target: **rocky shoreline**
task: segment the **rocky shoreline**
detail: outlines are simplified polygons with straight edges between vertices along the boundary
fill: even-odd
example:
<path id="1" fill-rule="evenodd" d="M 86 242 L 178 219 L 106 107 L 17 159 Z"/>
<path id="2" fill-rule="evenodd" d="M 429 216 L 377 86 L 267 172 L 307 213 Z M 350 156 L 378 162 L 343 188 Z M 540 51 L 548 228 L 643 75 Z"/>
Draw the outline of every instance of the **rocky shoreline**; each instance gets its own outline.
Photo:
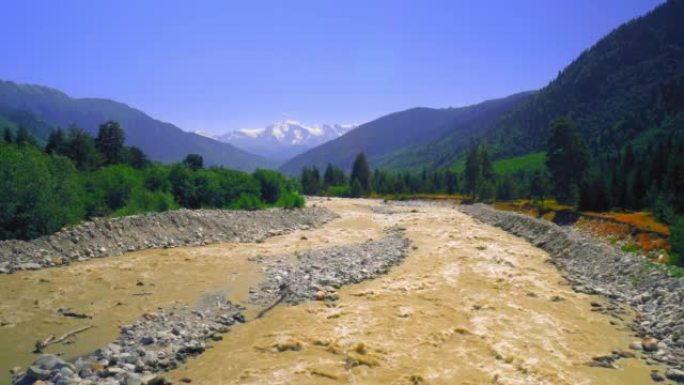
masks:
<path id="1" fill-rule="evenodd" d="M 620 305 L 629 305 L 637 312 L 637 318 L 631 326 L 643 341 L 632 343 L 631 349 L 641 351 L 644 359 L 653 364 L 660 363 L 670 366 L 664 377 L 655 371 L 651 376 L 657 381 L 667 378 L 684 384 L 684 278 L 671 277 L 664 265 L 647 265 L 645 258 L 633 253 L 627 253 L 592 237 L 567 227 L 562 227 L 547 221 L 512 212 L 500 211 L 484 204 L 460 205 L 458 209 L 484 223 L 495 226 L 525 239 L 549 253 L 551 258 L 550 262 L 557 266 L 571 284 L 574 290 L 583 293 L 600 295 L 607 299 L 609 308 L 619 309 Z"/>
<path id="2" fill-rule="evenodd" d="M 245 322 L 243 312 L 246 308 L 231 303 L 219 294 L 205 295 L 197 306 L 163 310 L 146 314 L 134 324 L 122 326 L 118 340 L 72 363 L 52 354 L 42 355 L 25 370 L 18 369 L 13 372 L 12 385 L 49 384 L 59 385 L 86 384 L 129 385 L 151 384 L 156 385 L 168 383 L 158 374 L 176 368 L 189 357 L 201 354 L 206 348 L 208 342 L 217 340 L 235 324 Z M 253 257 L 252 262 L 266 265 L 265 280 L 250 290 L 250 302 L 264 309 L 259 317 L 274 306 L 282 302 L 293 305 L 312 300 L 337 301 L 336 289 L 346 284 L 357 283 L 388 272 L 391 267 L 399 263 L 406 257 L 409 244 L 402 228 L 390 228 L 385 231 L 386 236 L 378 240 L 371 240 L 358 244 L 304 251 L 294 256 L 270 257 Z"/>
<path id="3" fill-rule="evenodd" d="M 221 334 L 227 332 L 232 325 L 245 321 L 242 312 L 243 308 L 233 304 L 220 295 L 209 295 L 200 300 L 201 304 L 193 308 L 184 307 L 145 314 L 142 319 L 130 325 L 122 326 L 117 340 L 85 357 L 80 357 L 73 363 L 51 354 L 43 355 L 31 364 L 26 371 L 14 370 L 12 383 L 16 385 L 49 384 L 61 385 L 86 384 L 129 385 L 152 384 L 162 384 L 166 382 L 156 373 L 174 369 L 189 357 L 201 354 L 206 348 L 206 341 L 221 339 Z"/>
<path id="4" fill-rule="evenodd" d="M 304 251 L 292 256 L 283 256 L 276 258 L 257 257 L 252 260 L 258 263 L 266 264 L 266 279 L 256 288 L 250 291 L 250 301 L 256 305 L 266 306 L 277 301 L 293 304 L 298 304 L 312 299 L 333 301 L 337 299 L 335 289 L 348 284 L 358 283 L 387 273 L 391 267 L 398 264 L 406 257 L 409 244 L 409 240 L 405 237 L 403 229 L 395 227 L 385 230 L 386 236 L 378 240 L 369 240 L 360 244 Z"/>
<path id="5" fill-rule="evenodd" d="M 251 242 L 300 229 L 304 230 L 317 227 L 337 217 L 332 211 L 316 206 L 293 210 L 273 209 L 254 211 L 209 210 L 179 210 L 160 213 L 153 213 L 115 218 L 97 218 L 79 225 L 66 228 L 54 234 L 29 241 L 12 240 L 0 241 L 0 273 L 10 273 L 22 270 L 30 270 L 67 265 L 73 262 L 108 256 L 115 256 L 128 252 L 151 248 L 162 248 L 203 245 L 222 242 Z"/>

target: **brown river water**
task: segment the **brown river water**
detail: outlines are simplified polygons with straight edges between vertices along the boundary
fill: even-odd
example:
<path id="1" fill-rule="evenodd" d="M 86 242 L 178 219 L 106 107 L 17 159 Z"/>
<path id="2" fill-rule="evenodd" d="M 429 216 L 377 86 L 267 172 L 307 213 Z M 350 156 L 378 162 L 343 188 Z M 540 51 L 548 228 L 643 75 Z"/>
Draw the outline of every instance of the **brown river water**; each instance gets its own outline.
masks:
<path id="1" fill-rule="evenodd" d="M 299 250 L 355 243 L 382 236 L 382 229 L 395 224 L 404 227 L 413 246 L 405 262 L 383 277 L 339 289 L 337 304 L 314 302 L 296 306 L 279 305 L 260 319 L 250 320 L 257 309 L 249 308 L 247 324 L 236 326 L 202 355 L 167 375 L 172 380 L 188 378 L 197 384 L 649 384 L 651 368 L 639 359 L 619 359 L 617 370 L 585 366 L 591 357 L 608 354 L 614 349 L 626 349 L 635 338 L 623 322 L 591 310 L 591 302 L 601 302 L 600 298 L 573 292 L 543 251 L 498 229 L 481 224 L 448 206 L 397 207 L 394 214 L 374 213 L 369 207 L 381 205 L 381 201 L 336 199 L 329 201 L 310 199 L 309 204 L 323 204 L 342 216 L 321 228 L 273 237 L 261 243 L 230 243 L 199 247 L 141 251 L 110 258 L 98 259 L 65 267 L 0 276 L 0 320 L 10 323 L 0 328 L 0 373 L 6 373 L 12 366 L 25 366 L 36 357 L 31 353 L 35 341 L 88 325 L 95 327 L 79 335 L 74 344 L 51 346 L 47 351 L 73 357 L 93 350 L 115 339 L 120 325 L 132 322 L 150 310 L 193 304 L 205 293 L 223 292 L 234 302 L 245 302 L 250 287 L 261 281 L 263 267 L 247 260 L 253 255 L 287 255 Z M 60 307 L 91 315 L 92 319 L 70 319 L 57 314 Z M 7 384 L 10 376 L 0 374 L 0 384 Z"/>

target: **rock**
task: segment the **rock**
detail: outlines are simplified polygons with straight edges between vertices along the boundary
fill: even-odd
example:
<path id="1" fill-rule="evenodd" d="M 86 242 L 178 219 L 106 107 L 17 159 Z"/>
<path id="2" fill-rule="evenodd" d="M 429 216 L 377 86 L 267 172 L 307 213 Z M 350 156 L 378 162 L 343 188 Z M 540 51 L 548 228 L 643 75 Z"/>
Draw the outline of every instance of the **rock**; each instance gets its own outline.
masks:
<path id="1" fill-rule="evenodd" d="M 684 383 L 684 371 L 677 369 L 671 368 L 666 371 L 666 377 L 671 380 L 680 383 Z"/>
<path id="2" fill-rule="evenodd" d="M 619 357 L 624 358 L 635 358 L 636 356 L 636 354 L 634 352 L 626 350 L 620 350 L 616 352 Z"/>
<path id="3" fill-rule="evenodd" d="M 19 270 L 37 270 L 41 268 L 42 267 L 41 265 L 37 263 L 30 262 L 28 263 L 23 263 L 16 266 L 16 269 Z"/>
<path id="4" fill-rule="evenodd" d="M 142 383 L 142 378 L 143 377 L 138 374 L 134 373 L 127 373 L 125 379 L 124 385 L 141 385 Z"/>
<path id="5" fill-rule="evenodd" d="M 650 352 L 654 352 L 658 350 L 658 340 L 652 337 L 646 337 L 641 341 L 641 345 L 644 351 Z"/>
<path id="6" fill-rule="evenodd" d="M 638 351 L 642 350 L 642 345 L 641 341 L 633 341 L 629 346 L 630 349 Z"/>
<path id="7" fill-rule="evenodd" d="M 32 365 L 37 367 L 41 369 L 48 370 L 60 369 L 63 367 L 68 367 L 72 365 L 55 355 L 51 354 L 44 354 L 34 361 Z"/>
<path id="8" fill-rule="evenodd" d="M 652 380 L 655 382 L 661 382 L 665 381 L 665 379 L 659 372 L 655 371 L 652 371 L 650 375 Z"/>
<path id="9" fill-rule="evenodd" d="M 267 209 L 254 212 L 221 210 L 179 210 L 118 218 L 100 218 L 71 227 L 47 236 L 28 241 L 14 240 L 0 241 L 0 274 L 10 274 L 18 270 L 30 270 L 55 267 L 74 262 L 120 254 L 124 251 L 132 251 L 155 247 L 173 247 L 181 245 L 228 241 L 251 242 L 272 235 L 278 235 L 301 229 L 318 227 L 338 216 L 332 212 L 322 207 L 308 207 L 300 210 Z M 194 233 L 188 229 L 201 229 L 196 234 L 199 239 L 187 236 Z"/>

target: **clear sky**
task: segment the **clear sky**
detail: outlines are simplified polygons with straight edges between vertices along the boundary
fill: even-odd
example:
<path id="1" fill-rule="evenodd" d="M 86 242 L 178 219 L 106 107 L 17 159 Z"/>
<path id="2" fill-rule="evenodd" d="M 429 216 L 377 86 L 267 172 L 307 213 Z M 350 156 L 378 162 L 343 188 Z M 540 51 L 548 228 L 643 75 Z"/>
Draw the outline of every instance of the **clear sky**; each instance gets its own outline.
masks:
<path id="1" fill-rule="evenodd" d="M 219 134 L 239 128 L 260 127 L 284 117 L 310 123 L 362 123 L 392 112 L 416 106 L 442 107 L 466 105 L 520 91 L 541 88 L 580 53 L 622 23 L 647 12 L 662 0 L 478 0 L 466 1 L 398 0 L 222 1 L 82 0 L 1 0 L 0 79 L 53 86 L 75 97 L 104 97 L 121 101 L 187 130 L 201 129 Z"/>

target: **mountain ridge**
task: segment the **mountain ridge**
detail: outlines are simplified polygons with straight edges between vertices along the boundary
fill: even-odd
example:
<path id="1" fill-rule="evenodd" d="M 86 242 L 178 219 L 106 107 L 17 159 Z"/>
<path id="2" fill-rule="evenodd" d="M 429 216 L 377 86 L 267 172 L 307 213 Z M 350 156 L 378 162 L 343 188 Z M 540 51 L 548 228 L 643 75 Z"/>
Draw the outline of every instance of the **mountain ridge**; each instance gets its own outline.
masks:
<path id="1" fill-rule="evenodd" d="M 342 169 L 349 170 L 355 156 L 360 152 L 364 152 L 373 167 L 382 166 L 387 157 L 402 150 L 440 138 L 447 132 L 454 130 L 463 134 L 462 140 L 466 142 L 473 136 L 474 122 L 488 121 L 511 108 L 532 95 L 536 91 L 525 91 L 502 98 L 484 101 L 470 106 L 442 108 L 416 107 L 391 113 L 359 126 L 345 135 L 319 146 L 291 159 L 280 167 L 280 171 L 292 175 L 297 174 L 304 167 L 314 165 L 322 169 L 329 162 Z"/>
<path id="2" fill-rule="evenodd" d="M 168 163 L 182 160 L 189 153 L 196 153 L 202 155 L 207 165 L 217 165 L 249 171 L 259 168 L 275 168 L 274 162 L 221 142 L 192 133 L 186 132 L 171 123 L 165 122 L 152 118 L 143 111 L 118 101 L 104 98 L 73 98 L 60 90 L 36 84 L 23 84 L 0 79 L 0 108 L 25 111 L 55 126 L 65 129 L 74 124 L 95 135 L 100 124 L 108 120 L 114 120 L 120 123 L 126 135 L 126 144 L 139 147 L 154 160 Z"/>
<path id="3" fill-rule="evenodd" d="M 314 147 L 336 138 L 358 126 L 353 124 L 335 124 L 307 125 L 295 120 L 282 120 L 262 128 L 240 129 L 214 137 L 220 141 L 229 143 L 237 147 L 264 157 L 281 161 L 285 161 Z"/>

